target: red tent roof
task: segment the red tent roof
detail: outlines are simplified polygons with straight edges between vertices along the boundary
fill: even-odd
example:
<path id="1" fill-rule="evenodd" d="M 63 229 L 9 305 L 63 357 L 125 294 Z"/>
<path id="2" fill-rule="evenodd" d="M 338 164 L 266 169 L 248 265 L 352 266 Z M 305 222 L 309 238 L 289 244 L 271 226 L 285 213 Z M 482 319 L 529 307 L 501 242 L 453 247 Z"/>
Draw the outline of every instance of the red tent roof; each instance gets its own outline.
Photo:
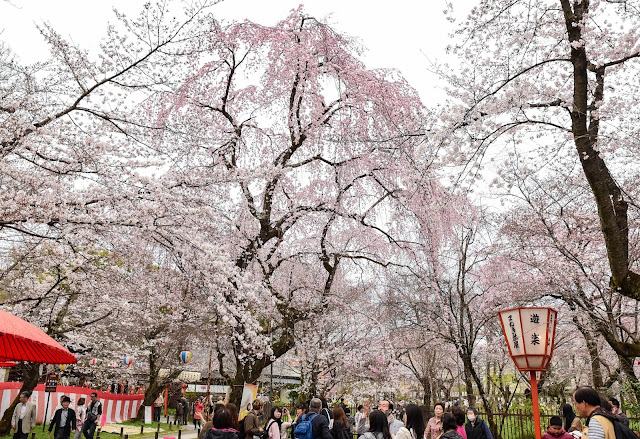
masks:
<path id="1" fill-rule="evenodd" d="M 0 368 L 10 368 L 14 367 L 18 365 L 18 363 L 14 361 L 0 361 Z"/>
<path id="2" fill-rule="evenodd" d="M 67 364 L 76 363 L 77 359 L 74 355 L 39 328 L 5 311 L 0 310 L 0 361 L 15 360 L 39 363 L 58 364 Z"/>

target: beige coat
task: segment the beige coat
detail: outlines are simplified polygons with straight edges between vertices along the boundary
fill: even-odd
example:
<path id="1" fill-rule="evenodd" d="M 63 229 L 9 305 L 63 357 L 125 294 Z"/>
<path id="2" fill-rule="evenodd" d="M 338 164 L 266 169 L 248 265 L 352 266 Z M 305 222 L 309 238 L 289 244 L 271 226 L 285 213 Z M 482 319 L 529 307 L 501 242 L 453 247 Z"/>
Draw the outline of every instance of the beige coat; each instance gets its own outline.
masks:
<path id="1" fill-rule="evenodd" d="M 22 433 L 28 434 L 35 426 L 36 424 L 36 405 L 31 402 L 27 402 L 25 415 L 22 421 Z M 14 428 L 18 428 L 18 423 L 20 419 L 20 413 L 23 405 L 22 403 L 18 403 L 14 411 L 12 419 L 12 425 Z"/>

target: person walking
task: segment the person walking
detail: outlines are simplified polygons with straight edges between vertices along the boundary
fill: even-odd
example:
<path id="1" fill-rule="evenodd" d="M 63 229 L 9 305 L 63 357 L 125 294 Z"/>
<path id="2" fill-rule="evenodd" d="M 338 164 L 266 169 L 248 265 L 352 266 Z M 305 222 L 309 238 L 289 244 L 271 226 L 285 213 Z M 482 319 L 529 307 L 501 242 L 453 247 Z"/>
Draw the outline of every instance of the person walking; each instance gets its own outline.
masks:
<path id="1" fill-rule="evenodd" d="M 467 439 L 466 431 L 464 426 L 465 422 L 465 414 L 459 406 L 451 406 L 451 412 L 455 419 L 458 426 L 456 431 L 463 439 Z"/>
<path id="2" fill-rule="evenodd" d="M 405 426 L 400 428 L 397 434 L 395 435 L 395 439 L 419 439 L 424 437 L 425 427 L 424 417 L 421 409 L 415 404 L 408 404 L 405 409 L 404 418 L 404 422 Z"/>
<path id="3" fill-rule="evenodd" d="M 268 439 L 281 439 L 282 412 L 280 408 L 276 406 L 273 406 L 270 413 L 270 417 L 265 427 L 265 431 L 267 431 Z"/>
<path id="4" fill-rule="evenodd" d="M 235 415 L 232 410 L 226 407 L 222 407 L 214 412 L 212 423 L 212 427 L 208 429 L 202 439 L 239 439 L 237 427 L 237 418 L 234 419 Z"/>
<path id="5" fill-rule="evenodd" d="M 620 421 L 621 422 L 628 427 L 630 422 L 628 417 L 625 413 L 621 411 L 620 407 L 620 403 L 618 399 L 614 397 L 612 397 L 609 401 L 611 402 L 612 408 L 611 412 L 617 416 L 617 417 Z"/>
<path id="6" fill-rule="evenodd" d="M 442 432 L 441 439 L 462 439 L 462 437 L 457 431 L 458 425 L 456 421 L 455 416 L 451 413 L 444 413 L 442 416 Z"/>
<path id="7" fill-rule="evenodd" d="M 425 431 L 424 438 L 427 439 L 438 439 L 443 433 L 443 428 L 442 417 L 444 413 L 444 403 L 436 403 L 434 406 L 434 416 L 430 418 L 427 424 Z"/>
<path id="8" fill-rule="evenodd" d="M 177 425 L 181 425 L 184 417 L 184 407 L 182 403 L 181 399 L 178 399 L 175 410 L 174 423 Z"/>
<path id="9" fill-rule="evenodd" d="M 90 397 L 91 401 L 88 407 L 84 423 L 81 431 L 85 438 L 86 439 L 93 439 L 94 432 L 102 414 L 102 406 L 101 402 L 97 399 L 97 392 L 93 392 Z"/>
<path id="10" fill-rule="evenodd" d="M 295 429 L 298 424 L 301 420 L 303 416 L 307 413 L 307 405 L 303 402 L 298 402 L 295 407 L 295 417 L 291 423 L 291 425 L 286 427 L 290 428 L 289 439 L 295 439 Z M 282 439 L 287 439 L 287 437 L 281 433 Z M 286 429 L 284 431 L 286 434 Z M 284 428 L 284 423 L 283 426 Z"/>
<path id="11" fill-rule="evenodd" d="M 85 398 L 81 398 L 78 400 L 78 404 L 75 411 L 76 413 L 76 428 L 74 436 L 74 439 L 80 439 L 82 435 L 82 428 L 85 421 L 86 417 L 87 410 L 85 404 Z"/>
<path id="12" fill-rule="evenodd" d="M 575 431 L 582 432 L 582 423 L 579 417 L 577 417 L 575 413 L 571 404 L 564 404 L 562 407 L 562 415 L 564 419 L 564 429 L 569 433 Z"/>
<path id="13" fill-rule="evenodd" d="M 161 409 L 165 402 L 164 397 L 161 390 L 158 396 L 153 403 L 153 421 L 156 422 L 160 422 L 161 414 Z"/>
<path id="14" fill-rule="evenodd" d="M 368 418 L 369 410 L 367 410 L 365 415 L 365 406 L 369 406 L 371 404 L 367 401 L 365 401 L 365 405 L 358 405 L 356 414 L 355 415 L 355 424 L 353 428 L 354 432 L 356 433 L 358 438 L 365 432 L 369 429 L 368 423 Z"/>
<path id="15" fill-rule="evenodd" d="M 233 420 L 232 424 L 232 428 L 239 431 L 239 420 L 238 409 L 236 405 L 233 403 L 229 402 L 224 406 L 231 412 L 232 420 Z M 244 438 L 239 438 L 242 439 Z"/>
<path id="16" fill-rule="evenodd" d="M 384 413 L 387 418 L 389 426 L 389 430 L 392 436 L 392 437 L 398 432 L 400 428 L 404 426 L 403 422 L 395 418 L 393 412 L 394 408 L 393 403 L 387 400 L 381 400 L 378 405 L 378 410 Z"/>
<path id="17" fill-rule="evenodd" d="M 50 435 L 53 429 L 54 431 L 54 439 L 69 439 L 71 431 L 76 431 L 76 415 L 74 410 L 69 407 L 71 400 L 68 396 L 64 396 L 61 403 L 62 407 L 56 411 L 50 424 L 48 431 Z"/>
<path id="18" fill-rule="evenodd" d="M 187 425 L 188 421 L 189 403 L 187 399 L 183 396 L 180 401 L 182 405 L 183 409 L 183 414 L 182 425 Z"/>
<path id="19" fill-rule="evenodd" d="M 312 398 L 309 404 L 309 413 L 305 415 L 306 419 L 310 419 L 313 439 L 332 439 L 332 437 L 329 428 L 329 421 L 326 416 L 316 416 L 322 413 L 322 401 L 318 398 Z"/>
<path id="20" fill-rule="evenodd" d="M 343 408 L 346 417 L 349 424 L 349 432 L 353 432 L 354 429 L 356 424 L 355 417 L 351 414 L 351 410 L 349 406 Z"/>
<path id="21" fill-rule="evenodd" d="M 31 394 L 28 390 L 20 393 L 19 398 L 19 402 L 14 410 L 12 418 L 11 425 L 15 432 L 14 431 L 13 439 L 28 439 L 29 434 L 36 424 L 36 408 L 35 404 L 29 401 Z"/>
<path id="22" fill-rule="evenodd" d="M 199 398 L 194 402 L 193 409 L 194 413 L 193 414 L 193 419 L 194 429 L 198 430 L 197 429 L 202 426 L 203 413 L 204 407 L 204 403 L 203 403 L 201 398 Z"/>
<path id="23" fill-rule="evenodd" d="M 330 430 L 333 426 L 333 420 L 334 422 L 333 416 L 329 408 L 326 396 L 325 396 L 318 398 L 321 400 L 322 406 L 321 414 L 326 417 L 329 423 L 329 428 Z"/>
<path id="24" fill-rule="evenodd" d="M 392 437 L 389 428 L 389 424 L 387 414 L 379 410 L 373 410 L 369 416 L 369 431 L 364 433 L 362 436 L 363 439 L 392 439 Z"/>
<path id="25" fill-rule="evenodd" d="M 248 412 L 244 419 L 244 423 L 245 439 L 253 439 L 253 435 L 259 435 L 264 431 L 259 426 L 258 416 L 262 413 L 263 409 L 263 402 L 259 399 L 255 399 L 252 404 L 252 410 Z"/>
<path id="26" fill-rule="evenodd" d="M 467 439 L 494 439 L 485 421 L 477 417 L 477 410 L 473 407 L 469 407 L 467 410 L 467 417 L 468 421 L 465 426 L 466 433 L 467 435 Z"/>
<path id="27" fill-rule="evenodd" d="M 331 435 L 333 439 L 351 439 L 350 427 L 349 422 L 344 411 L 343 406 L 339 406 L 332 409 L 332 415 L 334 420 L 333 427 L 330 431 Z"/>
<path id="28" fill-rule="evenodd" d="M 598 439 L 615 439 L 615 434 L 613 424 L 615 415 L 601 407 L 601 397 L 594 389 L 588 386 L 582 386 L 577 389 L 573 395 L 574 406 L 581 417 L 586 418 L 585 426 L 583 428 L 582 433 L 583 437 Z"/>

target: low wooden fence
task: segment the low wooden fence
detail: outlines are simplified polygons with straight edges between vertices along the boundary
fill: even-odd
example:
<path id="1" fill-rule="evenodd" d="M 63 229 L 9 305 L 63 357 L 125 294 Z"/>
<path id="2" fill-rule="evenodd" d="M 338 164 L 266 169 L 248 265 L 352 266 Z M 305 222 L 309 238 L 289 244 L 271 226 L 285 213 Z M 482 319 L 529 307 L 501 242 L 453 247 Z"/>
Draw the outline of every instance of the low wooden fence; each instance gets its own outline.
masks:
<path id="1" fill-rule="evenodd" d="M 511 411 L 507 413 L 493 413 L 492 416 L 496 428 L 490 427 L 492 433 L 495 439 L 535 439 L 535 434 L 533 420 L 533 413 L 526 411 Z M 543 435 L 546 432 L 550 419 L 554 415 L 548 414 L 541 414 L 541 431 Z M 640 417 L 630 417 L 630 428 L 635 431 L 640 431 Z M 486 413 L 478 413 L 478 416 L 489 424 L 488 420 L 490 416 Z M 291 407 L 288 410 L 295 415 L 295 408 Z M 357 435 L 353 434 L 353 439 L 357 439 Z"/>
<path id="2" fill-rule="evenodd" d="M 496 413 L 492 414 L 496 427 L 491 429 L 495 439 L 535 439 L 535 434 L 533 420 L 533 414 L 529 412 L 516 411 L 507 413 Z M 554 415 L 541 414 L 541 425 L 542 435 L 546 432 L 550 418 Z M 640 418 L 630 418 L 630 428 L 636 431 L 640 431 Z M 478 416 L 488 422 L 489 415 L 485 413 L 478 413 Z"/>

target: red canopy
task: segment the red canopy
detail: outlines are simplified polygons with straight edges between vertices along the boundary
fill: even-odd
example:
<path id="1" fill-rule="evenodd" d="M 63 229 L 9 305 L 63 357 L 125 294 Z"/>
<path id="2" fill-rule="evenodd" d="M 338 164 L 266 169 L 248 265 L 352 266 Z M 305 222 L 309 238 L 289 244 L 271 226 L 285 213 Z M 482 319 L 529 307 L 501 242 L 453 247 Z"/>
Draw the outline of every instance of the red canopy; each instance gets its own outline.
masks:
<path id="1" fill-rule="evenodd" d="M 39 328 L 7 312 L 0 310 L 0 362 L 8 360 L 29 361 L 27 362 L 54 364 L 67 364 L 76 363 L 77 359 L 74 355 Z"/>
<path id="2" fill-rule="evenodd" d="M 18 365 L 18 363 L 14 361 L 0 361 L 0 368 L 10 368 L 14 367 Z"/>

